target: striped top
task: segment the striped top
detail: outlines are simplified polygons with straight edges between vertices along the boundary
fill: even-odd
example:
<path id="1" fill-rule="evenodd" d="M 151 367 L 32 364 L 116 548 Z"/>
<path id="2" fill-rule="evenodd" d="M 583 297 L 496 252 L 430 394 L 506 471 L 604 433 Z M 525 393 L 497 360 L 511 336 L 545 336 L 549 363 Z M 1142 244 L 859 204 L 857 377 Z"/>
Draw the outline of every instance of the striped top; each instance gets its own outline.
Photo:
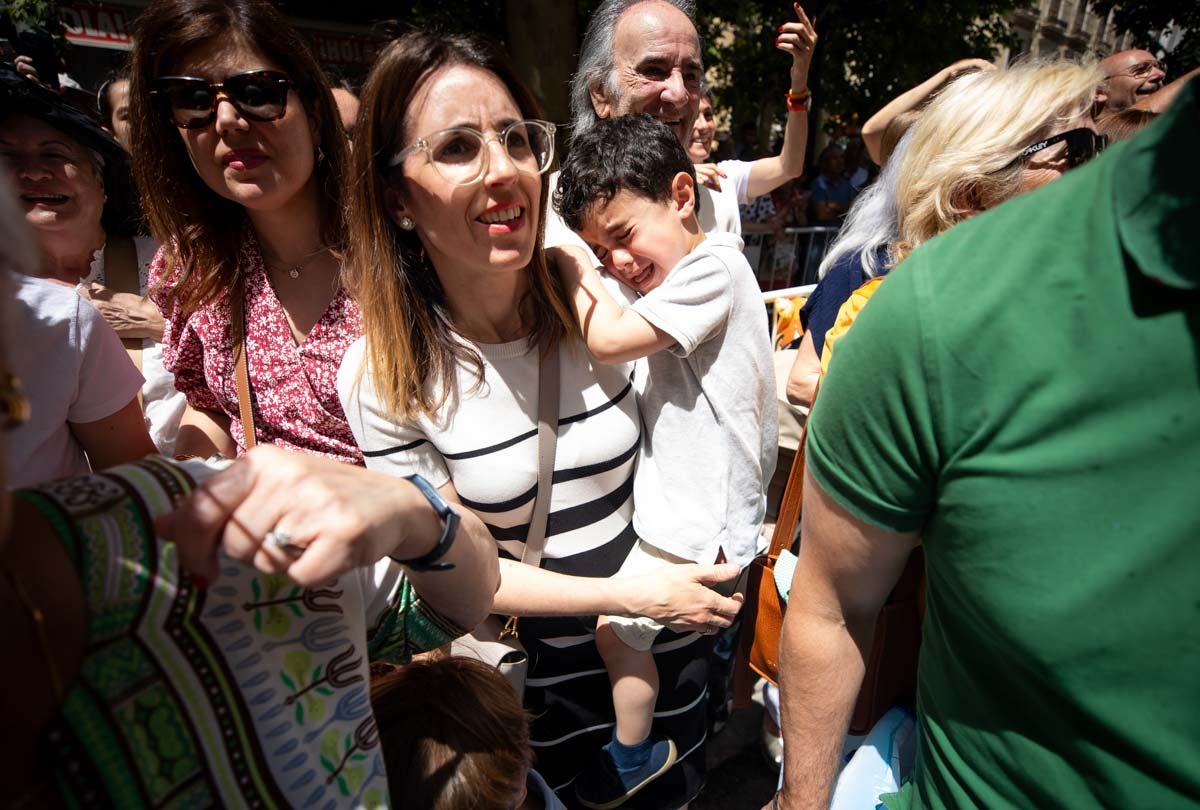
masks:
<path id="1" fill-rule="evenodd" d="M 436 420 L 420 417 L 402 423 L 391 418 L 377 395 L 370 374 L 357 375 L 364 361 L 365 339 L 360 339 L 348 349 L 339 374 L 338 389 L 347 417 L 369 469 L 400 476 L 418 473 L 437 488 L 452 480 L 462 502 L 481 518 L 506 554 L 520 560 L 535 500 L 537 479 L 537 431 L 538 351 L 525 340 L 476 346 L 485 362 L 485 383 L 476 391 L 473 370 L 460 367 L 455 390 L 466 393 L 443 409 Z M 560 347 L 560 414 L 551 503 L 544 554 L 546 569 L 597 576 L 617 569 L 632 540 L 632 476 L 641 435 L 629 367 L 594 364 L 583 346 Z M 611 561 L 608 546 L 616 540 L 629 540 Z M 590 561 L 577 573 L 571 559 L 586 554 Z M 592 557 L 598 553 L 606 558 L 603 564 Z"/>
<path id="2" fill-rule="evenodd" d="M 419 473 L 437 487 L 452 481 L 462 501 L 486 523 L 504 555 L 519 559 L 532 514 L 537 480 L 538 351 L 525 340 L 474 346 L 485 361 L 483 384 L 478 387 L 472 369 L 459 369 L 455 396 L 435 419 L 419 417 L 404 421 L 391 417 L 383 407 L 364 364 L 365 340 L 361 339 L 349 348 L 339 373 L 338 388 L 343 407 L 369 469 L 400 475 Z M 559 425 L 543 568 L 572 576 L 607 577 L 616 573 L 634 543 L 632 482 L 641 432 L 631 365 L 605 366 L 594 361 L 582 345 L 565 343 L 559 347 L 560 369 Z M 610 739 L 614 725 L 609 678 L 594 644 L 595 617 L 523 618 L 519 622 L 520 637 L 531 658 L 524 702 L 534 717 L 530 734 L 538 771 L 569 808 L 574 806 L 572 783 L 577 772 Z M 693 633 L 678 635 L 666 629 L 653 647 L 662 682 L 654 729 L 672 737 L 680 750 L 679 763 L 626 805 L 631 810 L 681 806 L 696 796 L 703 783 L 707 662 L 712 640 Z"/>

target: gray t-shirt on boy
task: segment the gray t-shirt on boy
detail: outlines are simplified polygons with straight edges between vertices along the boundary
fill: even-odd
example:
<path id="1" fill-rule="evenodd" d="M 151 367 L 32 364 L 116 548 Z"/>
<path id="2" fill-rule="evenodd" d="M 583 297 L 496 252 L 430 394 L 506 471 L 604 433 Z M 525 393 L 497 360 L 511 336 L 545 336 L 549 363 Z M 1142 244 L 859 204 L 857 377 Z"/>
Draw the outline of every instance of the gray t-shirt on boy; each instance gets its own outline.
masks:
<path id="1" fill-rule="evenodd" d="M 712 233 L 671 271 L 662 284 L 632 304 L 635 312 L 677 340 L 677 345 L 646 358 L 647 377 L 639 406 L 645 427 L 642 452 L 634 483 L 634 526 L 640 538 L 672 554 L 702 563 L 713 562 L 720 547 L 729 561 L 744 566 L 753 558 L 765 513 L 765 491 L 776 464 L 778 426 L 772 350 L 764 306 L 754 274 L 742 253 L 743 240 L 731 233 Z"/>

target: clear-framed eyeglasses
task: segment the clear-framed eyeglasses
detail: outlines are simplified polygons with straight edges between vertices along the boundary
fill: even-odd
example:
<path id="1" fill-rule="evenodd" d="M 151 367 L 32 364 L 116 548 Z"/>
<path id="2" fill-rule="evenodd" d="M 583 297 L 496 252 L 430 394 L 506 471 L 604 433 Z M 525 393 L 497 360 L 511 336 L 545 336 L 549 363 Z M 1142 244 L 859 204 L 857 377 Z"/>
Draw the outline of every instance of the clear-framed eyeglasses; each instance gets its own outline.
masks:
<path id="1" fill-rule="evenodd" d="M 526 119 L 510 123 L 501 132 L 487 135 L 471 127 L 452 127 L 416 140 L 412 145 L 395 154 L 389 163 L 389 169 L 399 166 L 414 152 L 423 151 L 434 168 L 443 179 L 454 185 L 470 185 L 484 177 L 489 167 L 490 151 L 487 147 L 488 141 L 495 140 L 503 146 L 508 158 L 519 172 L 536 176 L 545 173 L 553 162 L 554 152 L 555 124 L 542 120 Z"/>
<path id="2" fill-rule="evenodd" d="M 1138 79 L 1147 79 L 1155 70 L 1166 72 L 1167 69 L 1165 61 L 1154 59 L 1140 62 L 1134 65 L 1126 70 L 1114 75 L 1123 75 Z M 1112 78 L 1111 74 L 1108 78 Z"/>

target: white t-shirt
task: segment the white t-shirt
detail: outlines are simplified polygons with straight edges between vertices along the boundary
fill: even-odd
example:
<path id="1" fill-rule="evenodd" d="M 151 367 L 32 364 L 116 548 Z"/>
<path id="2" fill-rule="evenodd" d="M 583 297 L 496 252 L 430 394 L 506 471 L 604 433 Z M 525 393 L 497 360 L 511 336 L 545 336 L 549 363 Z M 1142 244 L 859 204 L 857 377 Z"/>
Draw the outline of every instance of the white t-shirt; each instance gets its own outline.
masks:
<path id="1" fill-rule="evenodd" d="M 634 525 L 639 537 L 668 552 L 700 563 L 712 563 L 721 547 L 729 561 L 745 567 L 754 556 L 765 513 L 765 491 L 775 468 L 778 432 L 773 356 L 760 293 L 754 274 L 742 254 L 742 240 L 734 234 L 714 233 L 673 268 L 661 285 L 640 298 L 632 308 L 653 325 L 671 335 L 678 344 L 646 358 L 647 375 L 639 403 L 645 430 L 634 486 Z"/>
<path id="2" fill-rule="evenodd" d="M 135 398 L 144 380 L 124 350 L 119 338 L 97 310 L 70 288 L 47 280 L 15 275 L 10 277 L 17 294 L 9 309 L 12 321 L 5 339 L 10 370 L 18 378 L 32 409 L 29 420 L 12 431 L 7 440 L 8 487 L 19 488 L 70 475 L 86 474 L 91 470 L 83 450 L 70 431 L 70 423 L 90 423 L 113 415 Z"/>
<path id="3" fill-rule="evenodd" d="M 185 395 L 175 389 L 174 375 L 163 367 L 161 343 L 149 338 L 142 340 L 142 372 L 145 382 L 141 390 L 144 417 L 147 429 L 157 449 L 164 455 L 172 456 L 180 421 L 187 403 Z M 150 237 L 134 237 L 139 277 L 139 290 L 142 295 L 147 295 L 149 265 L 158 248 L 158 243 Z M 107 284 L 103 248 L 94 253 L 89 274 L 79 282 L 84 288 L 91 283 Z"/>
<path id="4" fill-rule="evenodd" d="M 748 184 L 752 162 L 736 160 L 720 161 L 717 166 L 726 176 L 720 179 L 721 191 L 710 190 L 711 206 L 714 210 L 714 221 L 722 223 L 721 230 L 741 235 L 741 220 L 739 206 L 748 202 Z M 703 226 L 703 207 L 701 211 L 702 227 L 706 232 L 710 232 L 709 228 Z"/>

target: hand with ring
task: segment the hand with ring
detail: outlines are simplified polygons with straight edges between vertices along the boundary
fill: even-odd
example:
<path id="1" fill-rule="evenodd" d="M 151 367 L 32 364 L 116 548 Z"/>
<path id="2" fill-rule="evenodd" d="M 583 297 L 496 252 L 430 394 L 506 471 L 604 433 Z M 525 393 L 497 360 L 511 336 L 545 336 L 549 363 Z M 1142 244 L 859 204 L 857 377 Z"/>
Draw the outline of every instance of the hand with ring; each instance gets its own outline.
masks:
<path id="1" fill-rule="evenodd" d="M 310 586 L 328 582 L 354 569 L 369 566 L 389 555 L 412 559 L 430 551 L 442 533 L 442 521 L 409 481 L 311 455 L 287 452 L 270 445 L 261 445 L 203 483 L 173 512 L 157 520 L 158 534 L 176 543 L 181 566 L 200 581 L 212 583 L 218 577 L 217 549 L 268 574 L 284 573 L 298 584 Z M 474 545 L 474 538 L 462 541 L 464 546 Z"/>

